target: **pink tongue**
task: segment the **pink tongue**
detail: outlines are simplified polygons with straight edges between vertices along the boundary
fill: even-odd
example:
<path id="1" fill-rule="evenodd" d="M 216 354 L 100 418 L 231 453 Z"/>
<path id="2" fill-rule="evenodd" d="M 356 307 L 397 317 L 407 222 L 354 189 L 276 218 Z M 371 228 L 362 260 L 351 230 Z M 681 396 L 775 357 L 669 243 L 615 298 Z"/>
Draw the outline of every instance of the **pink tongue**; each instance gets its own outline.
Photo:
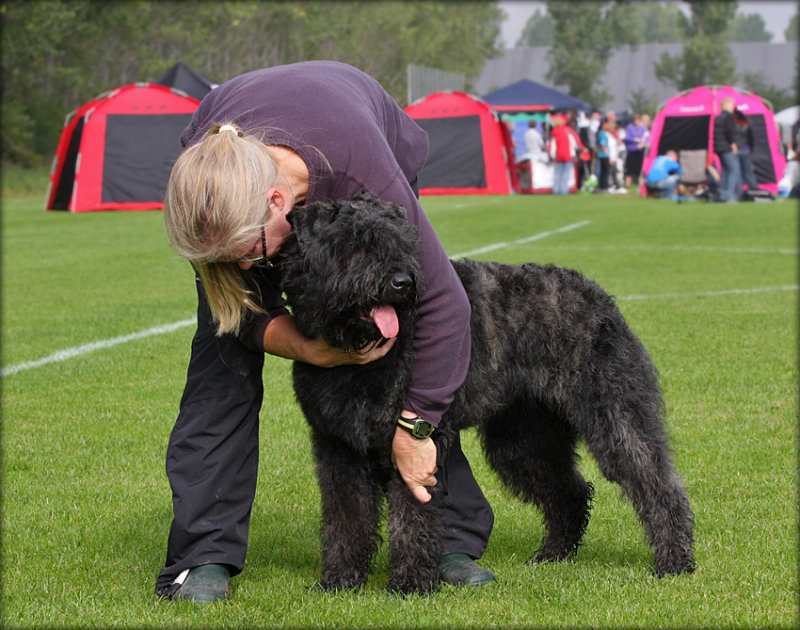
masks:
<path id="1" fill-rule="evenodd" d="M 384 338 L 391 338 L 396 337 L 399 331 L 399 322 L 394 308 L 390 306 L 379 306 L 374 309 L 372 313 L 373 320 Z"/>

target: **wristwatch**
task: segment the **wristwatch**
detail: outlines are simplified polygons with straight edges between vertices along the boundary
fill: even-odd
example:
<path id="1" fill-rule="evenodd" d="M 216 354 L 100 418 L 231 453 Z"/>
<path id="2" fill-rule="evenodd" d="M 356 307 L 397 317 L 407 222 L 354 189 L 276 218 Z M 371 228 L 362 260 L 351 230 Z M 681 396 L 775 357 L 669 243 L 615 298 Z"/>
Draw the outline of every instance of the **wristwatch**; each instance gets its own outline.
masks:
<path id="1" fill-rule="evenodd" d="M 431 436 L 434 431 L 434 427 L 419 416 L 409 419 L 401 417 L 398 418 L 397 422 L 399 427 L 407 431 L 414 437 L 418 439 L 423 439 Z"/>

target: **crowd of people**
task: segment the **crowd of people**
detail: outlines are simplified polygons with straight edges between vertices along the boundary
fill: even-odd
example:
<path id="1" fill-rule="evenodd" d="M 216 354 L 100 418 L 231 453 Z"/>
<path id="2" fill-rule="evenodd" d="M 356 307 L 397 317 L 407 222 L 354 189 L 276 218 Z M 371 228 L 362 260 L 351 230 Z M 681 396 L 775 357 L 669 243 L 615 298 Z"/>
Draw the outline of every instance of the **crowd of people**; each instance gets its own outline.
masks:
<path id="1" fill-rule="evenodd" d="M 571 190 L 613 194 L 630 192 L 643 183 L 648 195 L 657 198 L 679 198 L 689 196 L 704 196 L 716 201 L 733 203 L 751 197 L 759 188 L 752 160 L 754 142 L 752 120 L 737 108 L 733 98 L 726 98 L 720 104 L 721 110 L 714 120 L 713 146 L 705 165 L 706 182 L 695 188 L 681 184 L 682 169 L 677 151 L 670 150 L 661 155 L 643 172 L 644 159 L 650 148 L 651 117 L 647 114 L 631 113 L 621 120 L 615 111 L 592 111 L 590 115 L 572 110 L 567 113 L 552 114 L 547 122 L 531 120 L 524 136 L 524 151 L 518 159 L 519 172 L 528 175 L 534 171 L 533 165 L 549 165 L 552 169 L 552 192 L 559 195 L 568 194 Z M 788 163 L 779 188 L 785 196 L 800 196 L 800 120 L 793 128 L 789 145 L 783 148 Z M 525 180 L 523 188 L 536 188 L 533 182 Z"/>
<path id="2" fill-rule="evenodd" d="M 553 194 L 568 194 L 571 169 L 576 169 L 575 188 L 600 193 L 626 193 L 639 182 L 644 157 L 649 147 L 650 129 L 650 115 L 635 113 L 625 120 L 619 120 L 615 111 L 611 110 L 605 113 L 595 110 L 588 116 L 582 112 L 571 110 L 566 113 L 558 113 L 550 116 L 550 125 L 532 120 L 524 138 L 525 150 L 518 160 L 519 164 L 536 163 L 552 164 L 554 169 L 553 178 Z"/>

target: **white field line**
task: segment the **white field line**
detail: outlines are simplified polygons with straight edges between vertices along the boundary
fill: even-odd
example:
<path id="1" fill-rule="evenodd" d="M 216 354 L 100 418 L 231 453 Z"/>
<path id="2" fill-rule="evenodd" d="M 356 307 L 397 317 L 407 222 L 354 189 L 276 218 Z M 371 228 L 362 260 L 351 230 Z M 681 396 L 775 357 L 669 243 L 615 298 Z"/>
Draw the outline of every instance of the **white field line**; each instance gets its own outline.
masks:
<path id="1" fill-rule="evenodd" d="M 563 245 L 548 247 L 548 251 L 554 250 L 575 251 L 595 251 L 599 250 L 616 251 L 646 251 L 650 252 L 661 251 L 688 251 L 730 253 L 751 254 L 767 254 L 790 255 L 795 256 L 800 254 L 800 249 L 792 249 L 780 248 L 776 249 L 760 248 L 730 247 L 698 246 L 673 245 L 661 246 L 592 246 L 590 247 Z"/>
<path id="2" fill-rule="evenodd" d="M 690 297 L 712 297 L 734 295 L 745 295 L 761 293 L 775 292 L 796 291 L 800 286 L 798 285 L 785 285 L 787 286 L 763 287 L 748 289 L 733 289 L 716 291 L 698 292 L 680 292 L 672 293 L 631 295 L 625 296 L 615 297 L 615 301 L 629 301 L 659 299 L 666 299 Z"/>
<path id="3" fill-rule="evenodd" d="M 38 360 L 11 365 L 0 370 L 0 376 L 6 376 L 55 363 L 127 342 L 167 333 L 195 324 L 196 320 L 192 318 L 155 327 L 127 335 L 74 347 L 58 351 L 48 356 Z M 717 291 L 676 293 L 649 294 L 636 294 L 625 296 L 616 296 L 614 301 L 634 301 L 656 299 L 669 299 L 689 297 L 715 297 L 733 295 L 745 295 L 761 293 L 795 291 L 800 289 L 799 285 L 774 286 L 745 289 L 733 289 Z"/>
<path id="4" fill-rule="evenodd" d="M 505 248 L 528 243 L 543 239 L 555 234 L 566 232 L 583 227 L 592 222 L 587 220 L 565 226 L 557 229 L 544 232 L 513 241 L 495 243 L 469 251 L 452 255 L 450 258 L 455 259 L 473 256 Z"/>
<path id="5" fill-rule="evenodd" d="M 1 377 L 36 368 L 53 363 L 57 363 L 98 350 L 115 346 L 124 343 L 157 335 L 168 333 L 196 323 L 196 319 L 192 318 L 151 328 L 130 334 L 57 351 L 50 355 L 34 361 L 25 362 L 5 367 L 0 372 Z"/>
<path id="6" fill-rule="evenodd" d="M 195 324 L 196 319 L 192 318 L 140 331 L 127 335 L 61 350 L 38 360 L 11 365 L 0 370 L 0 376 L 5 376 L 55 363 L 127 342 L 162 334 Z M 628 301 L 654 299 L 664 299 L 688 297 L 708 297 L 798 290 L 798 284 L 779 287 L 766 287 L 750 289 L 734 289 L 719 291 L 688 293 L 670 293 L 646 295 L 634 295 L 615 297 L 616 301 Z M 588 225 L 592 221 L 583 221 L 513 241 L 495 243 L 470 251 L 452 255 L 453 259 L 471 256 L 540 240 L 555 234 L 567 232 Z M 796 254 L 798 250 L 774 250 L 719 248 L 720 251 L 736 252 Z M 675 246 L 667 249 L 713 250 L 717 248 L 687 247 Z"/>

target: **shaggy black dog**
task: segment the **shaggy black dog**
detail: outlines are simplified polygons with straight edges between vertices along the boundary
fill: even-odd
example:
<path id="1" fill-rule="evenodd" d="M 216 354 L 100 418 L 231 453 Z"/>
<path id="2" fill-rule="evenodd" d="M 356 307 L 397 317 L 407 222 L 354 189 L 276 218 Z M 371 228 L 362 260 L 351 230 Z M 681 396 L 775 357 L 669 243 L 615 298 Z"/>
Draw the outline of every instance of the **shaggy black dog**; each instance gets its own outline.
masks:
<path id="1" fill-rule="evenodd" d="M 606 478 L 619 484 L 635 508 L 654 551 L 657 576 L 693 571 L 693 516 L 684 488 L 672 465 L 663 419 L 663 405 L 656 369 L 610 297 L 600 287 L 574 270 L 530 263 L 519 266 L 463 260 L 453 262 L 471 302 L 472 355 L 469 373 L 433 438 L 441 448 L 455 430 L 476 426 L 488 461 L 512 492 L 541 509 L 547 531 L 534 562 L 562 560 L 574 554 L 587 526 L 593 489 L 576 468 L 576 443 L 583 438 Z M 298 362 L 294 365 L 295 392 L 310 426 L 322 502 L 322 589 L 349 589 L 363 586 L 380 540 L 379 526 L 385 494 L 391 571 L 388 589 L 404 593 L 436 589 L 442 549 L 441 491 L 434 486 L 431 503 L 418 503 L 394 469 L 390 458 L 392 438 L 410 380 L 416 317 L 415 302 L 422 289 L 416 232 L 401 209 L 365 195 L 352 200 L 307 206 L 288 215 L 294 229 L 278 260 L 284 290 L 299 330 L 311 339 L 320 336 L 333 346 L 355 350 L 382 337 L 372 315 L 398 317 L 399 338 L 387 357 L 367 365 L 325 369 Z"/>

